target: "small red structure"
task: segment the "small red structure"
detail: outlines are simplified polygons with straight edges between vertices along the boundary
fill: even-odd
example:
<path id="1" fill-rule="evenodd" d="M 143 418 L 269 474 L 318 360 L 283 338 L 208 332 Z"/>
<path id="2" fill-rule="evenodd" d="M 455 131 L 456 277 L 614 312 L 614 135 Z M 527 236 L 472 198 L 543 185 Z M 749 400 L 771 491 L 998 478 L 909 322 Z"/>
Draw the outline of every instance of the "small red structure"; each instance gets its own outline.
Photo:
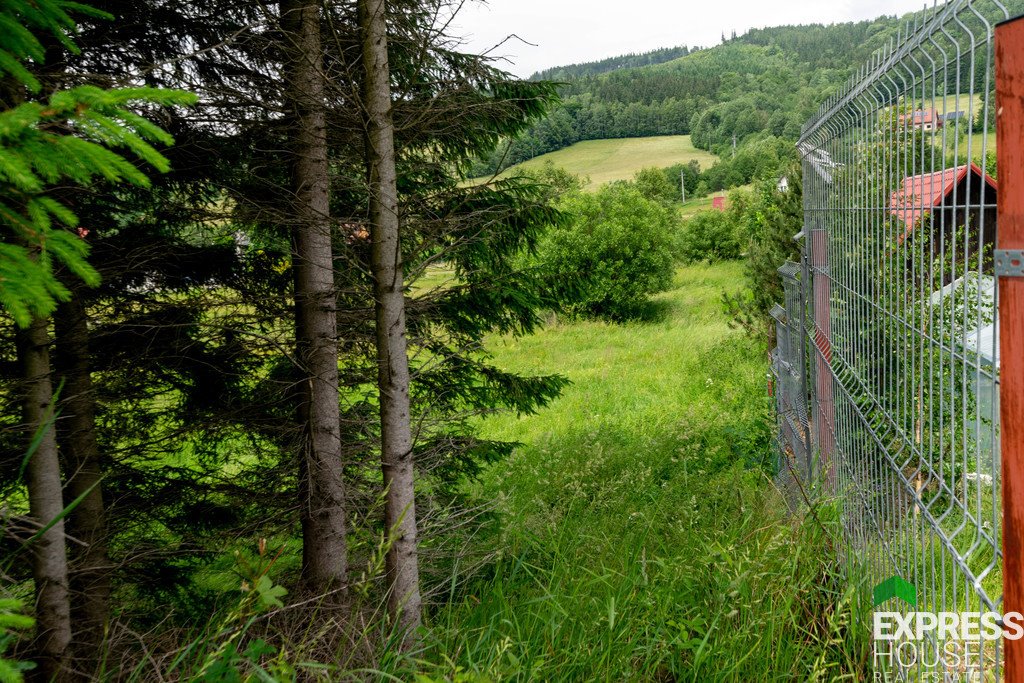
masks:
<path id="1" fill-rule="evenodd" d="M 712 208 L 716 210 L 722 211 L 726 211 L 726 200 L 725 196 L 719 196 L 713 197 L 712 204 Z"/>

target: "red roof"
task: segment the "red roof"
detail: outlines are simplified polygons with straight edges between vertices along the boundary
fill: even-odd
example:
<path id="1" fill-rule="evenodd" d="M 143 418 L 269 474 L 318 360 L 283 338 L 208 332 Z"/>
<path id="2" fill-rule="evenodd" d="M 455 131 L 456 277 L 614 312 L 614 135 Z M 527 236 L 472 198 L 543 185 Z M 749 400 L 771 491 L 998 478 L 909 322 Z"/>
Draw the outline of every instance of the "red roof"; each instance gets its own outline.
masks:
<path id="1" fill-rule="evenodd" d="M 926 124 L 941 125 L 942 119 L 938 116 L 934 110 L 930 109 L 924 110 L 914 110 L 910 115 L 905 114 L 898 117 L 901 123 L 906 122 L 907 119 L 910 119 L 913 126 L 922 126 Z"/>
<path id="2" fill-rule="evenodd" d="M 983 172 L 973 161 L 969 166 L 965 165 L 928 174 L 911 176 L 904 179 L 901 189 L 891 195 L 891 213 L 902 220 L 906 226 L 906 231 L 899 239 L 900 244 L 909 236 L 917 222 L 927 214 L 928 210 L 942 204 L 944 200 L 967 175 L 968 169 L 974 174 L 981 177 Z M 985 173 L 985 180 L 993 189 L 997 188 L 996 181 Z"/>

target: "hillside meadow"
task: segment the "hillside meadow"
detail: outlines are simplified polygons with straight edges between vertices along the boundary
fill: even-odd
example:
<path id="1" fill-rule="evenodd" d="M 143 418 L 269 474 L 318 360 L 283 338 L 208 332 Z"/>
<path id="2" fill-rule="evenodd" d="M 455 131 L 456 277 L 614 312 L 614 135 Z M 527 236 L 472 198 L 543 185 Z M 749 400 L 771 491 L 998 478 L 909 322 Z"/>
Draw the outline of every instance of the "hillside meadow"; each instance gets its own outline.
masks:
<path id="1" fill-rule="evenodd" d="M 504 174 L 516 169 L 531 170 L 540 168 L 549 162 L 557 167 L 589 179 L 585 189 L 592 189 L 608 182 L 631 179 L 638 170 L 651 167 L 661 168 L 696 160 L 704 170 L 719 160 L 717 156 L 693 146 L 689 135 L 675 135 L 640 138 L 627 138 L 592 140 L 580 142 L 563 149 L 536 157 L 513 167 Z"/>

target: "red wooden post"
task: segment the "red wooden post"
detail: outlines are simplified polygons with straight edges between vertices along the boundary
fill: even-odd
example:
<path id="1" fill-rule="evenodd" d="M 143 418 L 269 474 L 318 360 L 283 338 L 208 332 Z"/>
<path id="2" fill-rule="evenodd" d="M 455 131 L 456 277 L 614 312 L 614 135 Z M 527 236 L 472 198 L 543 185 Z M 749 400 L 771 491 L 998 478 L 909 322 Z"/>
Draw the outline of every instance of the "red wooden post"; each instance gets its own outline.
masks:
<path id="1" fill-rule="evenodd" d="M 1003 611 L 1024 613 L 1024 480 L 1024 276 L 1000 276 L 999 281 L 1000 427 L 1003 524 L 1002 535 L 1004 592 Z M 995 31 L 996 56 L 995 61 L 996 77 L 998 200 L 997 261 L 1003 250 L 1024 250 L 1024 21 L 1016 19 L 998 25 Z M 1004 680 L 1013 683 L 1024 682 L 1024 640 L 1005 640 Z"/>

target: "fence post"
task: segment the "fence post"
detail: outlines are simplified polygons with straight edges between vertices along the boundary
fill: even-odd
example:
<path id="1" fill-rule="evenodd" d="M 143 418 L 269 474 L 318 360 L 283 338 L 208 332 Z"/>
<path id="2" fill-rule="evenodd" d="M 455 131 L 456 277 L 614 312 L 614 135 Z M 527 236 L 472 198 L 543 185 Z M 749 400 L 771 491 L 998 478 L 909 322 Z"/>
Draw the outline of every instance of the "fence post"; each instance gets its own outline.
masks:
<path id="1" fill-rule="evenodd" d="M 813 285 L 815 338 L 817 348 L 815 382 L 817 415 L 816 425 L 820 464 L 820 473 L 823 483 L 830 480 L 832 468 L 831 458 L 833 447 L 834 411 L 832 378 L 830 365 L 832 356 L 831 345 L 831 292 L 827 246 L 827 233 L 820 215 L 815 215 L 809 239 Z"/>
<path id="2" fill-rule="evenodd" d="M 805 445 L 805 482 L 813 482 L 813 449 L 810 426 L 811 422 L 810 407 L 812 403 L 808 378 L 811 362 L 807 331 L 808 301 L 808 283 L 810 279 L 810 269 L 805 247 L 801 244 L 801 273 L 799 294 L 800 310 L 799 328 L 801 375 L 801 392 L 803 411 L 800 416 L 803 429 L 803 437 Z M 805 234 L 802 229 L 793 239 L 799 243 Z"/>
<path id="3" fill-rule="evenodd" d="M 1003 611 L 1024 613 L 1024 565 L 1021 560 L 1024 549 L 1024 277 L 1002 275 L 998 278 L 1000 371 L 999 380 L 1003 528 L 1002 533 L 1004 594 Z M 1003 250 L 1024 250 L 1024 20 L 1019 18 L 999 24 L 995 30 L 998 196 L 997 264 Z M 1004 680 L 1013 683 L 1024 681 L 1024 640 L 1005 640 Z"/>

